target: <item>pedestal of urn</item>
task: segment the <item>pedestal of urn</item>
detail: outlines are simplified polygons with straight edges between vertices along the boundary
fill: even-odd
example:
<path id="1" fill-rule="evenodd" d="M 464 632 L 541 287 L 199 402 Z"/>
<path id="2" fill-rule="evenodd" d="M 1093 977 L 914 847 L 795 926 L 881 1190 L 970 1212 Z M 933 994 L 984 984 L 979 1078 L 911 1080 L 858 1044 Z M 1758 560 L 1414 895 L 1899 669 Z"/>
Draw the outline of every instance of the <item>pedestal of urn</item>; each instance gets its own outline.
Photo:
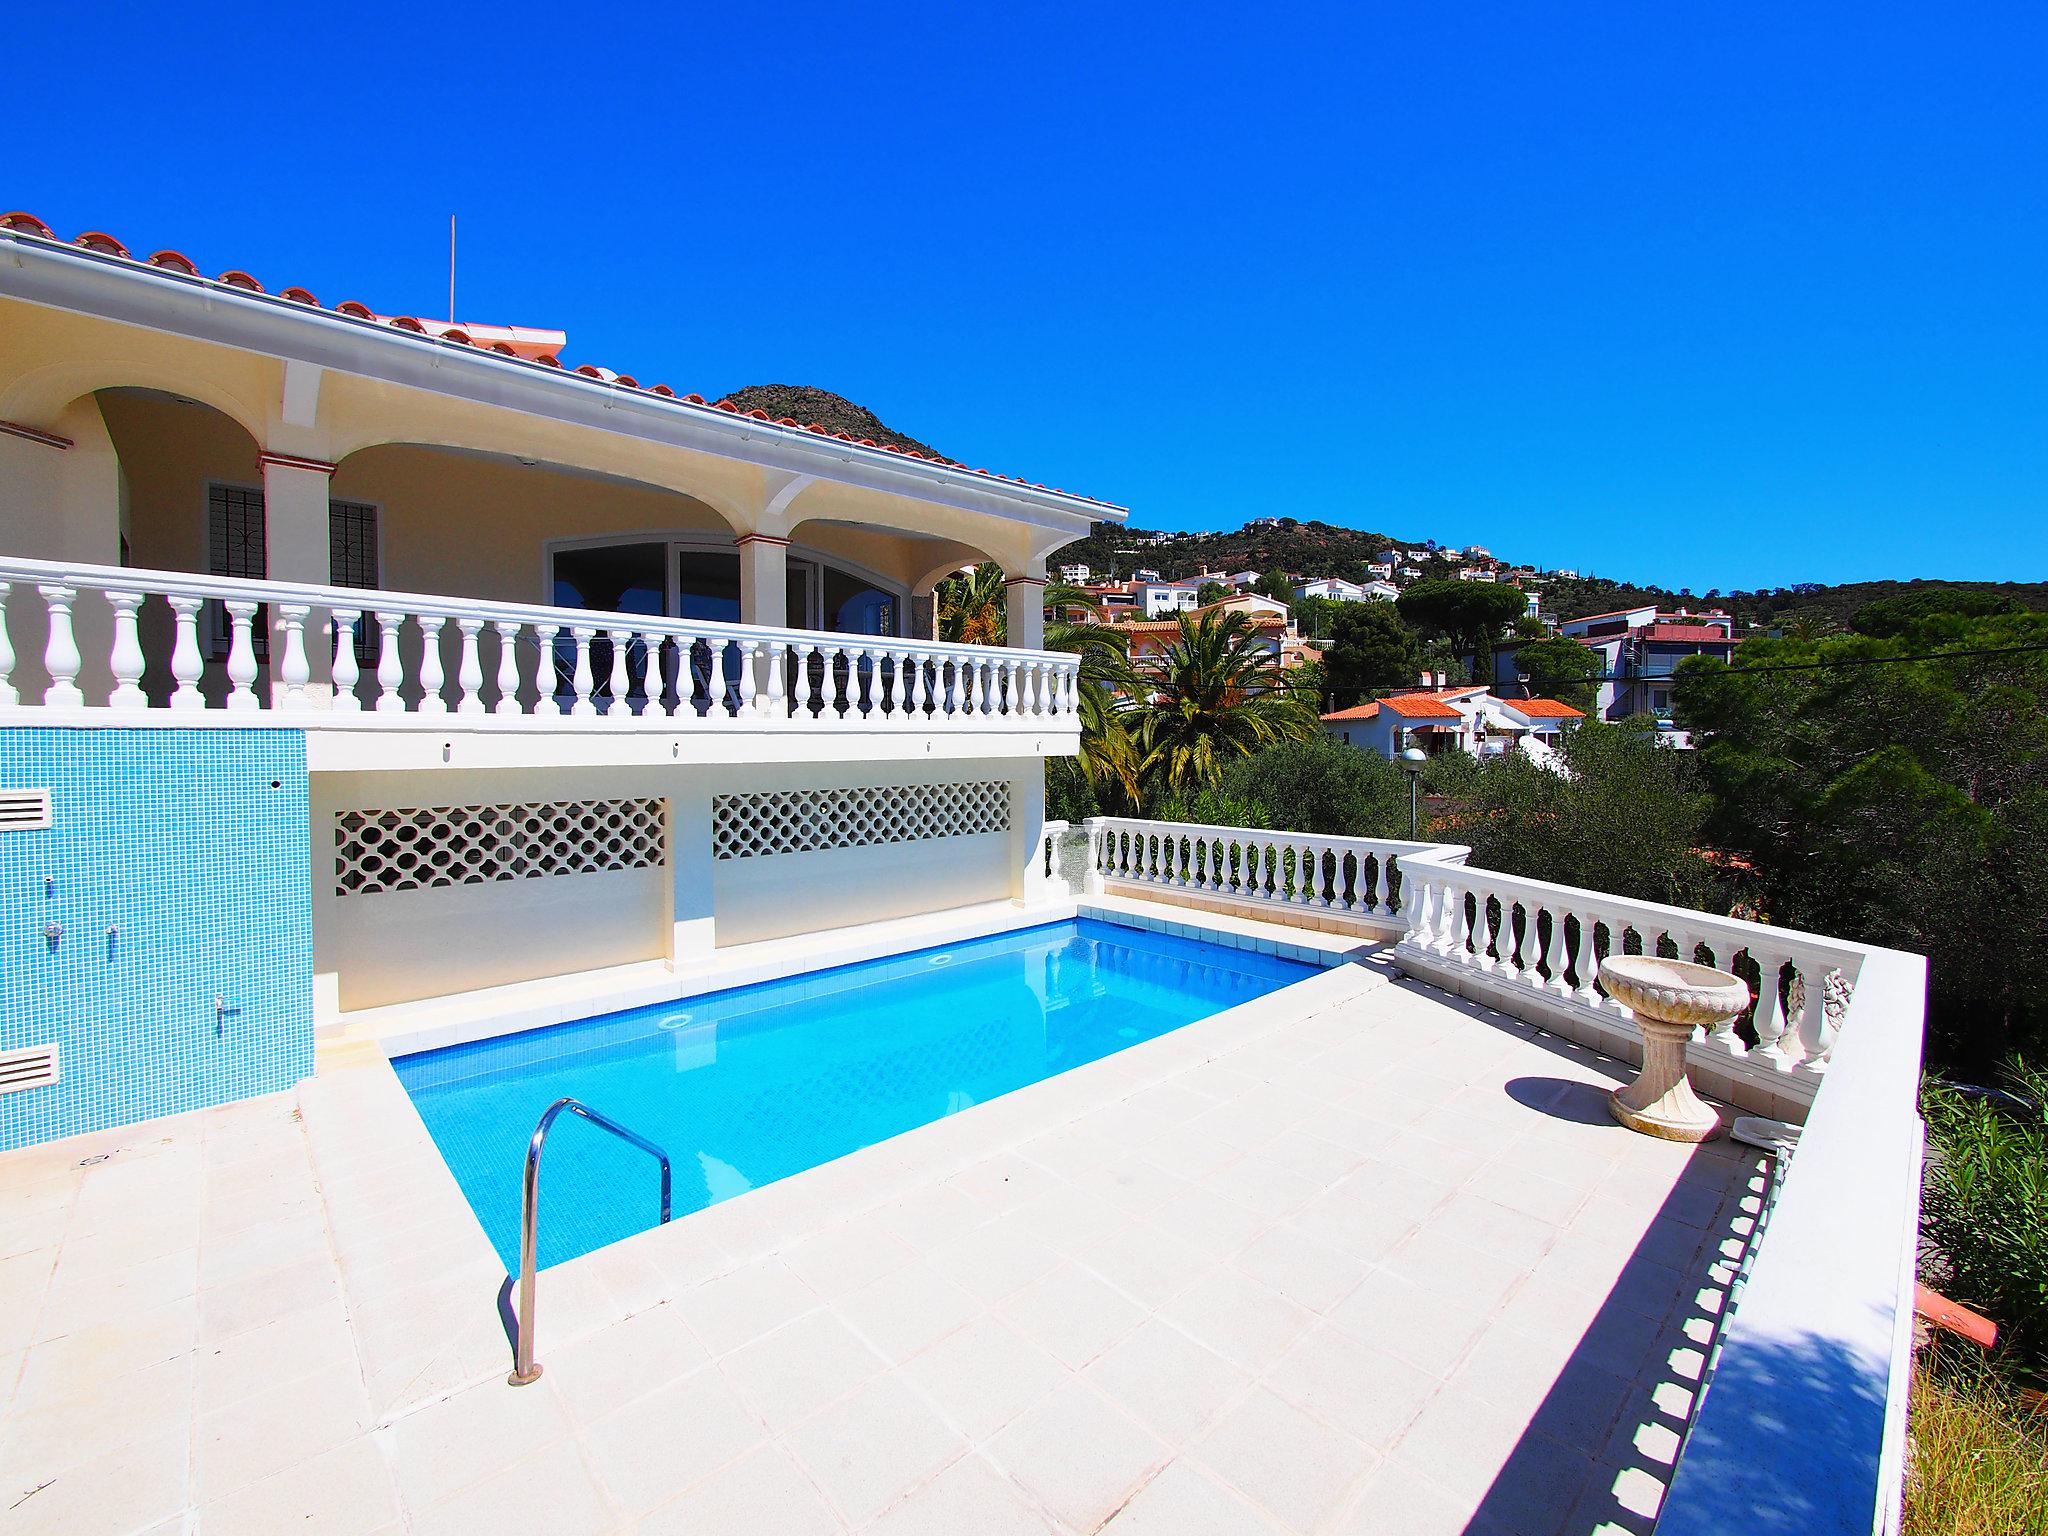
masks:
<path id="1" fill-rule="evenodd" d="M 1712 1026 L 1740 1014 L 1751 1002 L 1747 985 L 1733 974 L 1693 963 L 1650 956 L 1615 955 L 1602 962 L 1599 978 L 1610 996 L 1631 1009 L 1644 1043 L 1643 1065 L 1635 1081 L 1609 1095 L 1610 1111 L 1619 1123 L 1638 1132 L 1673 1141 L 1702 1142 L 1721 1134 L 1719 1113 L 1696 1096 L 1687 1077 L 1686 1050 L 1695 1028 Z"/>

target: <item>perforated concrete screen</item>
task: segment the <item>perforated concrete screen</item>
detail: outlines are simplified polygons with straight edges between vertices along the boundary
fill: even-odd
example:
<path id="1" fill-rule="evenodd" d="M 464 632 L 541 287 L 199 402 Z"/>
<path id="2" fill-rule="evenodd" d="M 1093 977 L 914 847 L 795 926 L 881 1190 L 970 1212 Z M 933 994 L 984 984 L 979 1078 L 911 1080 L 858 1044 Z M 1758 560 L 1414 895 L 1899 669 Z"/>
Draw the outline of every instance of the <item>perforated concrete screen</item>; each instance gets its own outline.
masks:
<path id="1" fill-rule="evenodd" d="M 346 896 L 574 874 L 652 868 L 666 863 L 664 802 L 657 798 L 626 799 L 336 812 L 335 895 Z"/>
<path id="2" fill-rule="evenodd" d="M 933 839 L 1009 830 L 1010 820 L 1009 784 L 997 781 L 810 789 L 715 796 L 713 806 L 715 859 L 726 860 Z"/>

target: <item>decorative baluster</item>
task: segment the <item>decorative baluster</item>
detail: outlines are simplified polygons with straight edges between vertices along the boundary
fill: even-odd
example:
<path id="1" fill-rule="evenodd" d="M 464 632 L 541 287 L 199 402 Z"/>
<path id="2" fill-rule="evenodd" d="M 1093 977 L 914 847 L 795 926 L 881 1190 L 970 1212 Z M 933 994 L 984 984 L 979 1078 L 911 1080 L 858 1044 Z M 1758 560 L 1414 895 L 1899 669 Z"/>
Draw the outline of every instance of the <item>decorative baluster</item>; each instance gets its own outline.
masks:
<path id="1" fill-rule="evenodd" d="M 1757 1043 L 1752 1055 L 1777 1070 L 1789 1070 L 1797 1063 L 1798 1043 L 1796 1035 L 1789 1034 L 1791 1023 L 1786 1014 L 1782 995 L 1787 957 L 1781 953 L 1751 950 L 1759 972 L 1752 1023 Z"/>
<path id="2" fill-rule="evenodd" d="M 594 716 L 597 712 L 594 696 L 595 684 L 591 665 L 590 647 L 597 631 L 595 626 L 574 625 L 569 627 L 574 647 L 572 679 L 572 697 L 567 713 L 579 717 Z"/>
<path id="3" fill-rule="evenodd" d="M 253 601 L 230 599 L 222 603 L 230 618 L 231 638 L 226 670 L 230 686 L 225 702 L 226 708 L 235 711 L 250 711 L 261 707 L 252 685 L 258 673 L 252 639 L 253 617 L 259 605 Z"/>
<path id="4" fill-rule="evenodd" d="M 174 618 L 174 640 L 171 667 L 174 685 L 168 706 L 175 710 L 204 710 L 205 699 L 198 685 L 203 673 L 203 660 L 197 638 L 197 619 L 203 604 L 201 598 L 178 595 L 169 598 Z"/>
<path id="5" fill-rule="evenodd" d="M 609 697 L 604 712 L 607 718 L 624 717 L 629 714 L 628 694 L 630 690 L 627 662 L 627 652 L 631 638 L 630 631 L 622 631 L 615 625 L 606 627 L 604 632 L 610 649 L 610 662 L 606 685 Z"/>
<path id="6" fill-rule="evenodd" d="M 146 694 L 140 685 L 146 664 L 137 629 L 137 611 L 143 599 L 143 593 L 130 591 L 107 591 L 104 595 L 113 611 L 114 635 L 110 661 L 114 685 L 108 701 L 110 707 L 145 708 L 148 702 Z M 4 590 L 0 590 L 0 601 L 4 601 Z"/>
<path id="7" fill-rule="evenodd" d="M 11 583 L 0 580 L 0 708 L 19 704 L 19 693 L 12 680 L 16 659 L 7 614 L 8 599 L 11 591 Z"/>
<path id="8" fill-rule="evenodd" d="M 457 694 L 456 713 L 472 715 L 487 713 L 482 693 L 484 679 L 478 640 L 484 621 L 479 618 L 462 617 L 456 620 L 460 638 L 457 677 Z"/>
<path id="9" fill-rule="evenodd" d="M 978 673 L 977 682 L 980 692 L 980 707 L 978 713 L 986 718 L 997 712 L 995 695 L 997 684 L 996 667 L 993 659 L 985 656 L 978 660 L 977 667 Z"/>
<path id="10" fill-rule="evenodd" d="M 356 627 L 362 614 L 358 609 L 330 609 L 328 623 L 331 658 L 331 676 L 334 688 L 332 709 L 342 712 L 360 712 L 362 703 L 355 692 L 359 678 L 359 666 L 356 651 Z"/>
<path id="11" fill-rule="evenodd" d="M 517 644 L 524 625 L 517 621 L 493 620 L 492 628 L 497 637 L 498 651 L 496 670 L 497 697 L 491 712 L 498 715 L 516 716 L 523 713 L 519 695 L 521 683 Z"/>
<path id="12" fill-rule="evenodd" d="M 312 702 L 307 693 L 307 684 L 310 678 L 310 665 L 304 642 L 304 627 L 310 608 L 302 604 L 277 604 L 275 610 L 282 643 L 276 670 L 282 693 L 277 706 L 285 710 L 300 711 L 312 709 Z"/>
<path id="13" fill-rule="evenodd" d="M 48 616 L 48 634 L 43 664 L 50 680 L 44 701 L 48 706 L 83 706 L 85 697 L 75 682 L 83 662 L 73 634 L 72 606 L 77 589 L 59 585 L 39 585 L 38 590 L 45 600 Z"/>
<path id="14" fill-rule="evenodd" d="M 756 673 L 755 660 L 759 645 L 751 636 L 737 641 L 739 660 L 737 683 L 738 695 L 734 716 L 744 718 L 757 714 L 758 679 Z"/>
<path id="15" fill-rule="evenodd" d="M 440 616 L 418 615 L 416 620 L 422 639 L 420 674 L 421 697 L 418 706 L 418 713 L 438 715 L 448 713 L 448 703 L 444 696 L 445 670 L 442 649 L 442 637 L 446 619 Z"/>
<path id="16" fill-rule="evenodd" d="M 1608 1006 L 1607 999 L 1599 992 L 1597 985 L 1600 963 L 1598 949 L 1598 934 L 1599 920 L 1591 914 L 1580 914 L 1580 942 L 1576 967 L 1580 980 L 1577 997 L 1589 1006 L 1596 1007 Z M 1618 944 L 1618 936 L 1610 929 L 1610 939 Z"/>
<path id="17" fill-rule="evenodd" d="M 1546 975 L 1541 979 L 1544 990 L 1555 992 L 1569 991 L 1569 984 L 1564 975 L 1566 962 L 1565 919 L 1561 910 L 1546 908 L 1543 913 L 1548 919 L 1548 931 L 1543 943 L 1542 965 Z"/>
<path id="18" fill-rule="evenodd" d="M 764 642 L 765 658 L 765 691 L 761 708 L 761 715 L 772 724 L 784 724 L 790 716 L 787 696 L 788 674 L 788 658 L 793 650 L 790 642 L 782 638 L 770 638 Z"/>
<path id="19" fill-rule="evenodd" d="M 376 671 L 379 693 L 374 705 L 374 712 L 402 713 L 406 707 L 401 691 L 404 678 L 403 660 L 400 647 L 402 625 L 406 617 L 404 613 L 379 609 L 376 614 L 379 631 L 379 653 Z"/>
<path id="20" fill-rule="evenodd" d="M 1420 948 L 1433 951 L 1441 942 L 1447 889 L 1440 882 L 1415 880 L 1412 874 L 1403 877 L 1403 905 L 1409 918 L 1411 940 Z"/>

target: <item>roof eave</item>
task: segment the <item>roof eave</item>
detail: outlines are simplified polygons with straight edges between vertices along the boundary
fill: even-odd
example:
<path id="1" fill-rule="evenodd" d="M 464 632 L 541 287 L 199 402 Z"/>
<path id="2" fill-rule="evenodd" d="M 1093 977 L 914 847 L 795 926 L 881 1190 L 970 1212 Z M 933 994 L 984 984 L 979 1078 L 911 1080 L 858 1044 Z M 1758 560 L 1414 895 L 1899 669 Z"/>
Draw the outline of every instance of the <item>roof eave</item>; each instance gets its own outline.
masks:
<path id="1" fill-rule="evenodd" d="M 364 319 L 15 230 L 0 230 L 0 295 L 199 340 L 570 420 L 618 431 L 625 423 L 595 416 L 597 410 L 654 428 L 637 434 L 711 452 L 981 510 L 991 501 L 1033 511 L 1027 521 L 1053 528 L 1127 519 L 1127 507 L 892 452 L 599 378 Z M 774 448 L 772 455 L 731 453 L 734 441 Z M 947 491 L 950 495 L 910 492 L 892 481 Z M 834 462 L 861 470 L 853 477 L 825 466 Z M 585 409 L 553 409 L 573 400 Z"/>

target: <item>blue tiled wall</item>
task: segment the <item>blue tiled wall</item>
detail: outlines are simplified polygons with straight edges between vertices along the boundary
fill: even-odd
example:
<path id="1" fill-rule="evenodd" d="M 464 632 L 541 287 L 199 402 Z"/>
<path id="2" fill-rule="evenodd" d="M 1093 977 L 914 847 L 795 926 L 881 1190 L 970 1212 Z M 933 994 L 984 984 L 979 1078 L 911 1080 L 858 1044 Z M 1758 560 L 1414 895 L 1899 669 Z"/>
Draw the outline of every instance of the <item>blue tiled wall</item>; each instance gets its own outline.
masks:
<path id="1" fill-rule="evenodd" d="M 268 728 L 110 729 L 0 728 L 0 788 L 49 788 L 53 814 L 50 830 L 0 832 L 0 1050 L 56 1040 L 62 1056 L 58 1085 L 0 1094 L 0 1150 L 291 1087 L 312 1070 L 311 937 L 307 767 L 302 733 Z M 54 921 L 63 931 L 53 948 L 44 931 Z"/>

